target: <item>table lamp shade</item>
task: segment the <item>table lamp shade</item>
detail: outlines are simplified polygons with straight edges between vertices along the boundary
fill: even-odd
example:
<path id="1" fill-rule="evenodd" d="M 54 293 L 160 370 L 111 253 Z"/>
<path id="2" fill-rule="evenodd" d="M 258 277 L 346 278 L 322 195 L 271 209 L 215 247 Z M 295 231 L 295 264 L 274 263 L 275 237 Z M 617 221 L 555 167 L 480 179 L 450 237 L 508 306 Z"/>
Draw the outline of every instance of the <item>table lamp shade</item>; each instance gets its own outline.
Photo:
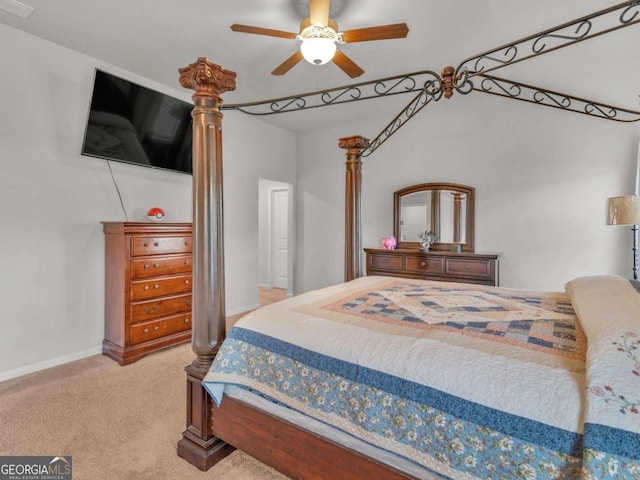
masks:
<path id="1" fill-rule="evenodd" d="M 627 195 L 625 196 L 613 197 L 608 199 L 607 208 L 607 225 L 640 225 L 640 195 Z"/>

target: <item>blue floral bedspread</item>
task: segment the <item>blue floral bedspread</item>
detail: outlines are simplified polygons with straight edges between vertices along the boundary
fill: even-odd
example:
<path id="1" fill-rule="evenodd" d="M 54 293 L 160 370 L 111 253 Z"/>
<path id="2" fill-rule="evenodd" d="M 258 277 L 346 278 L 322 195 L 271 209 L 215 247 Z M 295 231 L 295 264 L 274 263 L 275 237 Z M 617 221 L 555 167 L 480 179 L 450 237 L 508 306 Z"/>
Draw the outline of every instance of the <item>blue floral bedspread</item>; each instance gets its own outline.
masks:
<path id="1" fill-rule="evenodd" d="M 368 443 L 391 452 L 447 479 L 467 479 L 640 478 L 640 366 L 637 353 L 640 342 L 640 296 L 629 282 L 618 277 L 579 279 L 568 283 L 569 294 L 528 292 L 501 288 L 369 277 L 295 297 L 259 310 L 241 319 L 226 339 L 203 383 L 218 403 L 223 400 L 225 384 L 239 386 L 337 428 Z M 624 310 L 614 321 L 602 321 L 612 310 L 600 306 L 597 298 L 615 298 L 617 310 Z M 577 307 L 580 323 L 573 310 L 577 296 L 586 299 L 586 307 Z M 612 290 L 603 297 L 591 290 L 603 285 Z"/>

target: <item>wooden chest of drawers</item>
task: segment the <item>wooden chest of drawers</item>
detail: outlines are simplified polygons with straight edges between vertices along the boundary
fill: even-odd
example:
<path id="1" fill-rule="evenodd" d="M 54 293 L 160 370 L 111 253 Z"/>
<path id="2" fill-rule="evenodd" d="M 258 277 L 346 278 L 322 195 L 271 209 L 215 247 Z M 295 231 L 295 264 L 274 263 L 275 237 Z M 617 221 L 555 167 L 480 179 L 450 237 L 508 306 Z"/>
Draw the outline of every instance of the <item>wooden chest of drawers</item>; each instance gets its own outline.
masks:
<path id="1" fill-rule="evenodd" d="M 460 282 L 498 286 L 499 282 L 498 267 L 499 254 L 466 252 L 458 253 L 440 251 L 424 252 L 419 250 L 399 249 L 393 250 L 365 248 L 367 275 L 381 275 L 441 281 Z"/>
<path id="2" fill-rule="evenodd" d="M 103 343 L 103 353 L 123 365 L 134 362 L 153 351 L 190 340 L 191 336 L 192 244 L 192 225 L 188 223 L 102 222 L 105 235 L 105 337 Z"/>

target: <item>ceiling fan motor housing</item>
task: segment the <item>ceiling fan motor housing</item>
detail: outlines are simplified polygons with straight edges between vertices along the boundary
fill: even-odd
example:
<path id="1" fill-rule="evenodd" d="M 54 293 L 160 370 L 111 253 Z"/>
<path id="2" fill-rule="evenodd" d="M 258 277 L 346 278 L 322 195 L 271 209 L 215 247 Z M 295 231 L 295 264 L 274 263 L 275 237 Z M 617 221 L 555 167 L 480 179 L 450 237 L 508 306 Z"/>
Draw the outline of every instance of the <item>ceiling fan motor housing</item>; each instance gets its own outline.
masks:
<path id="1" fill-rule="evenodd" d="M 300 24 L 299 35 L 301 39 L 308 38 L 315 36 L 322 36 L 325 38 L 337 38 L 338 24 L 333 19 L 329 19 L 327 25 L 312 24 L 310 17 L 306 17 Z"/>

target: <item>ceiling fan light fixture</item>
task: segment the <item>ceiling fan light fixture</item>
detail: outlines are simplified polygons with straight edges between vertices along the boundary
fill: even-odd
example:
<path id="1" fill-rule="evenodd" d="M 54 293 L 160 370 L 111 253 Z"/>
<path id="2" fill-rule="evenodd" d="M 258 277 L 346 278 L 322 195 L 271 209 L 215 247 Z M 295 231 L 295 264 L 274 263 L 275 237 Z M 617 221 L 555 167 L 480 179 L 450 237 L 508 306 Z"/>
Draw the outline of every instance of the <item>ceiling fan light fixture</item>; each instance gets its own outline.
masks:
<path id="1" fill-rule="evenodd" d="M 310 63 L 316 65 L 322 65 L 332 60 L 335 54 L 337 48 L 334 40 L 329 38 L 315 37 L 303 39 L 300 48 L 300 50 L 305 60 Z"/>

